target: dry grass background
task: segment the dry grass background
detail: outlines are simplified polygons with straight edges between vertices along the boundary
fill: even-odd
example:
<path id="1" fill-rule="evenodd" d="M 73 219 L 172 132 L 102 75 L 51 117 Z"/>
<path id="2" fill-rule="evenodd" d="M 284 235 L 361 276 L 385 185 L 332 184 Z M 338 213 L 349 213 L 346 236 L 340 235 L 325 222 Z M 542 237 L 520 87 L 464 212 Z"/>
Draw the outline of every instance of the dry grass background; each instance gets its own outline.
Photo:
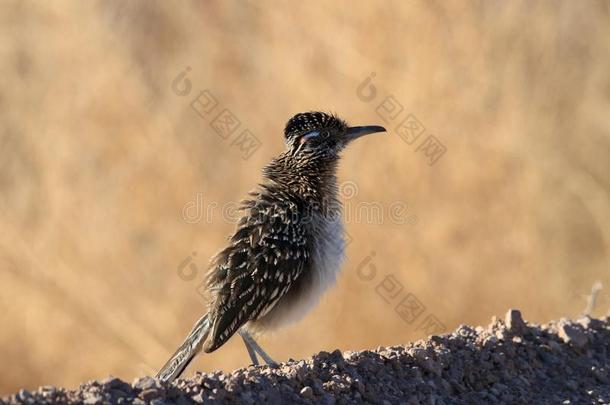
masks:
<path id="1" fill-rule="evenodd" d="M 285 120 L 296 112 L 312 109 L 333 110 L 355 124 L 382 123 L 374 108 L 390 93 L 448 148 L 444 156 L 433 166 L 395 134 L 362 140 L 345 153 L 340 176 L 357 184 L 358 192 L 349 203 L 376 202 L 385 209 L 401 200 L 419 220 L 415 226 L 391 222 L 347 224 L 352 241 L 338 287 L 303 321 L 261 341 L 277 359 L 299 358 L 323 349 L 359 349 L 400 343 L 424 337 L 416 323 L 432 313 L 449 329 L 461 323 L 486 324 L 491 316 L 518 306 L 529 320 L 540 321 L 578 313 L 595 279 L 609 285 L 610 217 L 610 7 L 608 2 L 400 2 L 207 2 L 3 2 L 0 6 L 0 287 L 0 358 L 5 369 L 0 376 L 0 394 L 46 383 L 76 386 L 79 382 L 111 374 L 130 379 L 159 367 L 203 311 L 196 280 L 186 281 L 177 276 L 177 266 L 195 250 L 194 264 L 203 273 L 208 257 L 221 248 L 234 226 L 216 215 L 211 223 L 183 221 L 181 209 L 201 191 L 206 203 L 238 201 L 260 178 L 259 169 L 283 148 L 281 134 Z M 188 107 L 192 96 L 180 98 L 171 91 L 170 82 L 188 65 L 194 92 L 208 87 L 262 142 L 262 147 L 247 161 Z M 391 273 L 426 306 L 426 313 L 411 325 L 405 322 L 375 292 L 376 284 Z M 246 364 L 248 358 L 238 338 L 212 355 L 197 358 L 190 370 L 232 369 Z M 356 96 L 356 87 L 373 71 L 378 98 L 367 104 Z M 358 278 L 354 269 L 373 251 L 377 277 L 370 283 Z M 606 312 L 609 302 L 605 289 L 596 312 Z"/>

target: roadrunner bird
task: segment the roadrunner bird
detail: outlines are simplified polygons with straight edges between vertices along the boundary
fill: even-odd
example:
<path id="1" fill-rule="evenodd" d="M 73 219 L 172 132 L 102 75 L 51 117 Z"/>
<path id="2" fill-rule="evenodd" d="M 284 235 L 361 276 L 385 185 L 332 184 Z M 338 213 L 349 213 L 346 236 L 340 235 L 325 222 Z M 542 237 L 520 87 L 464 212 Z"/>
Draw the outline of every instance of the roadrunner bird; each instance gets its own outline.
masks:
<path id="1" fill-rule="evenodd" d="M 286 149 L 263 169 L 264 180 L 256 192 L 250 192 L 250 198 L 242 202 L 243 217 L 229 243 L 212 261 L 206 284 L 210 297 L 208 313 L 198 320 L 184 342 L 156 375 L 158 379 L 171 381 L 178 377 L 200 350 L 209 353 L 219 348 L 236 332 L 240 334 L 253 364 L 258 364 L 257 354 L 268 364 L 275 363 L 253 339 L 252 335 L 273 329 L 288 322 L 297 320 L 316 304 L 323 292 L 334 283 L 343 259 L 344 248 L 343 229 L 336 174 L 340 153 L 350 142 L 364 135 L 386 131 L 382 126 L 350 127 L 336 116 L 320 112 L 299 113 L 289 120 L 284 130 Z"/>

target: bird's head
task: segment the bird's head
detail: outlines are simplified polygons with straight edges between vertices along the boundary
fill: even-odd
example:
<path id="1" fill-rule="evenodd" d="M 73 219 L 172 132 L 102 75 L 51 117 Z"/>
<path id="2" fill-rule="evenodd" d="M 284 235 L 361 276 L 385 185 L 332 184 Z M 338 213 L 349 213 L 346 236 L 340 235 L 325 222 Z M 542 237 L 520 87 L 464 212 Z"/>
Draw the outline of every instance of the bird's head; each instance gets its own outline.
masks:
<path id="1" fill-rule="evenodd" d="M 331 157 L 338 156 L 342 149 L 352 141 L 365 135 L 380 132 L 386 132 L 385 128 L 378 126 L 363 126 L 351 127 L 344 121 L 334 115 L 328 114 L 323 112 L 311 111 L 313 112 L 299 113 L 292 117 L 287 123 L 284 132 L 286 145 L 289 152 L 292 156 L 303 156 L 305 157 L 314 155 Z"/>

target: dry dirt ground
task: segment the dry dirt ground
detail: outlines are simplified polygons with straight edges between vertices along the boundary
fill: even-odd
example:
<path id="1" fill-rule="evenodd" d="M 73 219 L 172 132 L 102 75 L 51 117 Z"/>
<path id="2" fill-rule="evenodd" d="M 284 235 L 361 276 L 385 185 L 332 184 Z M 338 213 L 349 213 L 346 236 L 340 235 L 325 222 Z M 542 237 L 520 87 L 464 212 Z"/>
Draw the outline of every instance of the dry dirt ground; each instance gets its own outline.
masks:
<path id="1" fill-rule="evenodd" d="M 86 383 L 74 390 L 45 386 L 33 392 L 24 390 L 2 399 L 1 403 L 74 403 L 95 404 L 118 403 L 149 404 L 230 403 L 324 403 L 441 404 L 506 403 L 610 404 L 610 316 L 600 319 L 585 317 L 575 320 L 562 319 L 545 325 L 535 325 L 524 322 L 519 311 L 511 309 L 503 319 L 493 319 L 488 327 L 461 326 L 451 334 L 432 337 L 402 346 L 387 347 L 361 352 L 321 352 L 309 359 L 283 363 L 276 367 L 252 366 L 229 373 L 199 373 L 170 385 L 163 384 L 150 377 L 142 377 L 130 384 L 113 377 Z"/>

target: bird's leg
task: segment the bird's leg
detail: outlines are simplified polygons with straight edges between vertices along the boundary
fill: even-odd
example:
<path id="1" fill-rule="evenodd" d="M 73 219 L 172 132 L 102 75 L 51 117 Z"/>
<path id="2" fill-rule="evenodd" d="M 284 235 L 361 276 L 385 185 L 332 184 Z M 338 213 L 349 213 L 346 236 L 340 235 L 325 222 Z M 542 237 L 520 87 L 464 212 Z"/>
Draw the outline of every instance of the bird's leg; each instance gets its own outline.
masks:
<path id="1" fill-rule="evenodd" d="M 249 350 L 251 348 L 262 357 L 263 360 L 269 365 L 278 365 L 256 342 L 249 333 L 244 330 L 240 330 L 240 334 L 245 342 L 247 347 L 250 346 Z"/>
<path id="2" fill-rule="evenodd" d="M 242 338 L 252 362 L 253 365 L 259 365 L 259 363 L 258 359 L 256 355 L 256 352 L 251 345 L 248 338 L 252 339 L 248 335 L 245 331 L 241 330 L 240 329 L 239 333 Z"/>

